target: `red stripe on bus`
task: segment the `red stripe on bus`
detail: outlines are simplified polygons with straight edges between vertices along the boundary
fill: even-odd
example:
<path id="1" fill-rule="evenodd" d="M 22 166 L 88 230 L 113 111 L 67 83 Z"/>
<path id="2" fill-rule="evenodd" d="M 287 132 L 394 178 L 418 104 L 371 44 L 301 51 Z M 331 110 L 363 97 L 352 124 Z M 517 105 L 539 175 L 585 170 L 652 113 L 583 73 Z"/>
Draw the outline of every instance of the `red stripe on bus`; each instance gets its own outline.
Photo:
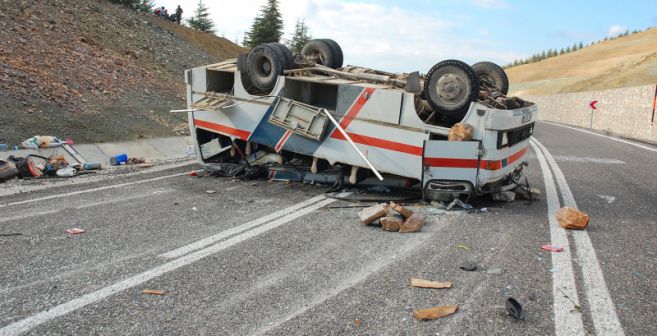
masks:
<path id="1" fill-rule="evenodd" d="M 282 148 L 285 143 L 292 133 L 290 130 L 287 130 L 279 141 L 275 147 L 275 150 L 278 154 Z"/>
<path id="2" fill-rule="evenodd" d="M 235 136 L 242 140 L 246 141 L 250 137 L 251 132 L 234 128 L 228 126 L 215 123 L 198 119 L 194 119 L 195 126 L 208 129 L 214 131 L 222 133 L 226 135 L 230 135 Z"/>
<path id="3" fill-rule="evenodd" d="M 371 137 L 353 133 L 347 132 L 348 136 L 356 143 L 389 150 L 405 153 L 413 155 L 422 156 L 423 148 L 402 143 Z M 341 140 L 346 140 L 342 133 L 338 133 L 333 136 L 333 138 Z"/>
<path id="4" fill-rule="evenodd" d="M 340 120 L 339 125 L 345 130 L 360 111 L 367 101 L 370 95 L 372 95 L 375 90 L 374 88 L 365 88 L 361 94 L 360 94 L 351 108 L 344 117 Z M 337 136 L 341 136 L 341 132 L 336 128 L 330 136 L 334 138 Z"/>
<path id="5" fill-rule="evenodd" d="M 520 159 L 525 155 L 528 149 L 527 146 L 506 159 L 507 163 L 505 165 L 503 160 L 483 160 L 480 162 L 476 159 L 441 158 L 424 158 L 424 165 L 429 167 L 450 168 L 468 168 L 475 169 L 478 167 L 487 170 L 499 170 Z"/>
<path id="6" fill-rule="evenodd" d="M 479 164 L 479 159 L 471 159 L 449 158 L 424 158 L 424 164 L 425 166 L 445 168 L 472 168 L 476 169 Z"/>

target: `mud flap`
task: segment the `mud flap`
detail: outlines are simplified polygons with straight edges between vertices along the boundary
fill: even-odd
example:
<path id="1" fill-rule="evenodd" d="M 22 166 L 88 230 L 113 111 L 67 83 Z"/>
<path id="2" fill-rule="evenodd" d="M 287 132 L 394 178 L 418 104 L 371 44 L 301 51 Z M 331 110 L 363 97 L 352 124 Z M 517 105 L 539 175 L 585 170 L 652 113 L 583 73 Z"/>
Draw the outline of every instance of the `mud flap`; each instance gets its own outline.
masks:
<path id="1" fill-rule="evenodd" d="M 480 164 L 480 142 L 476 141 L 457 141 L 425 140 L 423 151 L 423 187 L 425 198 L 432 200 L 448 201 L 454 198 L 463 197 L 468 198 L 476 193 L 478 175 Z"/>

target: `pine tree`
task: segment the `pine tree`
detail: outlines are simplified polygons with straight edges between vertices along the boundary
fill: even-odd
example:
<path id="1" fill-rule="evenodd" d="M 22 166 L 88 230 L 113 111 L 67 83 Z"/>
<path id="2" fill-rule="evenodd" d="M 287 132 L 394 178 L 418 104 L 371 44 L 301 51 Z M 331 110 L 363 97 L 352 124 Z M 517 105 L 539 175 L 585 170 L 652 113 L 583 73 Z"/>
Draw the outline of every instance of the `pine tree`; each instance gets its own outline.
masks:
<path id="1" fill-rule="evenodd" d="M 571 47 L 570 46 L 566 48 L 565 53 L 570 53 L 571 51 Z"/>
<path id="2" fill-rule="evenodd" d="M 578 46 L 578 49 L 580 49 L 584 48 L 584 46 L 582 42 L 581 40 Z"/>
<path id="3" fill-rule="evenodd" d="M 268 0 L 267 4 L 261 8 L 261 12 L 255 18 L 250 31 L 246 35 L 244 41 L 245 46 L 252 48 L 261 43 L 279 42 L 283 34 L 283 23 L 282 16 L 279 10 L 279 5 L 277 0 Z"/>
<path id="4" fill-rule="evenodd" d="M 295 31 L 289 43 L 289 48 L 294 52 L 300 53 L 303 47 L 306 43 L 312 39 L 311 35 L 310 35 L 308 26 L 306 26 L 304 20 L 297 20 L 295 27 Z"/>
<path id="5" fill-rule="evenodd" d="M 578 49 L 578 45 L 575 43 L 574 43 L 571 49 L 573 51 L 579 50 Z"/>
<path id="6" fill-rule="evenodd" d="M 565 51 L 564 50 L 562 47 L 559 52 L 559 55 L 563 55 Z"/>
<path id="7" fill-rule="evenodd" d="M 204 32 L 209 32 L 214 33 L 214 25 L 213 21 L 209 18 L 209 14 L 208 9 L 203 2 L 203 0 L 199 0 L 197 8 L 194 15 L 188 21 L 189 26 L 194 29 Z"/>

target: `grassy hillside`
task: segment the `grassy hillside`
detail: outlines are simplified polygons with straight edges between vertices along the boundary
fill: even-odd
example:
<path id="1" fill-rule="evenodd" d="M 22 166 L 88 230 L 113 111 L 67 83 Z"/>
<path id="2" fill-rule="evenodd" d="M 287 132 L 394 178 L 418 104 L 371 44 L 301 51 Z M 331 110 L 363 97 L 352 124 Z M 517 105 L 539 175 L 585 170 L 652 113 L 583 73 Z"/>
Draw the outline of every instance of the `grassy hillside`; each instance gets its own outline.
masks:
<path id="1" fill-rule="evenodd" d="M 657 84 L 657 27 L 653 29 L 593 45 L 574 52 L 547 59 L 540 62 L 517 66 L 506 69 L 511 83 L 510 90 L 512 95 L 523 96 L 585 91 L 651 84 Z"/>
<path id="2" fill-rule="evenodd" d="M 183 71 L 188 68 L 216 62 L 236 56 L 245 50 L 226 39 L 174 24 L 149 14 L 136 12 L 103 0 L 75 0 L 37 1 L 17 0 L 0 12 L 0 143 L 15 143 L 37 134 L 69 136 L 80 142 L 110 141 L 173 135 L 185 131 L 185 115 L 168 113 L 170 109 L 181 108 L 185 106 L 184 94 Z"/>

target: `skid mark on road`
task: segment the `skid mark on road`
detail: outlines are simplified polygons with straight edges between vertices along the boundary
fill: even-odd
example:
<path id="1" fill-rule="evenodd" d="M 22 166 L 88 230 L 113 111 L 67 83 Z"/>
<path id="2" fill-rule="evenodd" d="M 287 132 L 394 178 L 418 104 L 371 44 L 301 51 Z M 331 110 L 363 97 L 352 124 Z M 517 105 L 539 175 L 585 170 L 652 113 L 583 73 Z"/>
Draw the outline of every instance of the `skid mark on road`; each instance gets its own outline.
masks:
<path id="1" fill-rule="evenodd" d="M 198 261 L 206 257 L 224 250 L 250 239 L 312 212 L 336 201 L 335 198 L 325 199 L 265 224 L 252 229 L 195 252 L 186 255 L 111 285 L 56 306 L 0 328 L 0 336 L 13 335 L 25 332 L 53 319 L 67 314 L 133 287 L 137 286 L 162 275 Z M 350 193 L 342 193 L 337 197 L 345 197 Z"/>
<path id="2" fill-rule="evenodd" d="M 610 335 L 621 336 L 625 334 L 619 320 L 612 300 L 607 288 L 604 276 L 588 233 L 586 230 L 573 230 L 571 232 L 575 243 L 578 259 L 578 263 L 581 267 L 586 296 L 589 304 L 589 308 L 595 329 L 597 335 Z M 563 198 L 564 205 L 568 207 L 578 208 L 576 202 L 563 173 L 550 153 L 540 142 L 534 139 L 534 143 L 542 150 L 553 170 Z"/>

